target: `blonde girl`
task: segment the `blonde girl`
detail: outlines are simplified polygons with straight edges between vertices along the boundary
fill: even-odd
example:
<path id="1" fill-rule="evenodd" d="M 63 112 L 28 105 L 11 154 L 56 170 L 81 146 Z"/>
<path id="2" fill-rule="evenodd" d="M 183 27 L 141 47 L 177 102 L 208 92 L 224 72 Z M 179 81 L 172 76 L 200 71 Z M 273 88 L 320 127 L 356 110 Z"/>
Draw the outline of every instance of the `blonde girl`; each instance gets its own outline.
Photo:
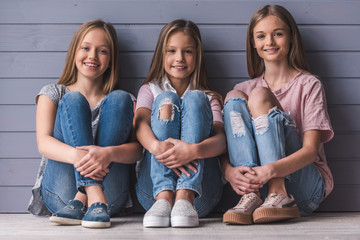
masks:
<path id="1" fill-rule="evenodd" d="M 221 96 L 209 90 L 203 58 L 203 52 L 199 28 L 193 22 L 182 20 L 175 20 L 166 25 L 161 31 L 148 75 L 138 93 L 138 102 L 135 114 L 136 136 L 146 150 L 140 169 L 136 191 L 139 201 L 147 211 L 143 220 L 144 227 L 198 227 L 198 216 L 205 216 L 214 208 L 221 198 L 222 188 L 221 178 L 216 156 L 221 154 L 226 150 L 221 109 Z"/>
<path id="2" fill-rule="evenodd" d="M 63 72 L 57 84 L 51 84 L 44 87 L 36 97 L 37 108 L 36 117 L 36 132 L 39 152 L 43 155 L 37 181 L 33 189 L 33 196 L 30 202 L 29 211 L 36 215 L 53 214 L 50 221 L 60 224 L 69 225 L 82 224 L 82 226 L 91 228 L 110 227 L 110 216 L 118 212 L 127 202 L 129 190 L 129 163 L 135 162 L 141 155 L 141 146 L 135 142 L 129 142 L 133 119 L 133 104 L 134 98 L 124 91 L 116 90 L 118 83 L 118 43 L 115 30 L 112 25 L 101 20 L 95 20 L 83 24 L 76 32 L 70 44 Z"/>
<path id="3" fill-rule="evenodd" d="M 296 218 L 301 215 L 309 215 L 318 208 L 320 204 L 333 188 L 333 178 L 326 161 L 323 144 L 333 138 L 333 132 L 328 114 L 324 90 L 320 81 L 313 75 L 309 71 L 299 31 L 295 21 L 289 12 L 281 6 L 275 5 L 266 5 L 255 12 L 251 19 L 248 27 L 247 42 L 247 56 L 248 70 L 251 80 L 235 85 L 234 89 L 227 94 L 224 109 L 224 117 L 230 161 L 226 157 L 222 163 L 226 178 L 236 193 L 243 196 L 236 206 L 225 213 L 223 219 L 224 223 L 246 224 L 272 222 Z"/>

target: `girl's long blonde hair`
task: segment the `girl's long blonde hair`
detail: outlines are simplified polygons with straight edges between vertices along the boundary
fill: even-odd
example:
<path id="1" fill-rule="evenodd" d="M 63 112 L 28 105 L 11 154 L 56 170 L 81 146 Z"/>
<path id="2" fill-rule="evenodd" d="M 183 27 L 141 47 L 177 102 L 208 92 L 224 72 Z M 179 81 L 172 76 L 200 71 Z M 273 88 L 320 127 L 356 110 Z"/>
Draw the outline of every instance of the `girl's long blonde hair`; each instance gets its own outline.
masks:
<path id="1" fill-rule="evenodd" d="M 208 83 L 207 73 L 205 67 L 201 37 L 200 31 L 196 24 L 188 20 L 178 19 L 169 23 L 165 26 L 161 30 L 155 50 L 152 60 L 149 72 L 143 84 L 156 81 L 161 81 L 166 75 L 164 67 L 164 56 L 166 53 L 166 46 L 169 39 L 174 33 L 181 32 L 187 34 L 193 38 L 195 42 L 196 46 L 196 66 L 194 72 L 190 76 L 190 83 L 193 89 L 203 90 L 205 92 L 219 99 L 222 104 L 222 99 L 221 95 L 215 92 L 210 90 Z"/>
<path id="2" fill-rule="evenodd" d="M 265 72 L 265 67 L 263 59 L 258 55 L 257 50 L 253 47 L 254 37 L 253 32 L 254 28 L 259 21 L 270 15 L 276 16 L 284 22 L 287 26 L 289 30 L 292 41 L 290 45 L 290 49 L 288 55 L 288 63 L 290 67 L 300 72 L 309 74 L 309 69 L 304 50 L 300 33 L 296 23 L 290 12 L 283 7 L 279 5 L 265 5 L 256 11 L 249 22 L 247 34 L 247 47 L 246 45 L 247 53 L 247 61 L 248 73 L 251 78 L 255 78 L 260 76 Z"/>
<path id="3" fill-rule="evenodd" d="M 100 29 L 104 30 L 110 49 L 111 59 L 109 64 L 109 68 L 105 72 L 103 78 L 104 93 L 107 94 L 109 93 L 118 87 L 119 73 L 118 69 L 119 65 L 119 52 L 118 41 L 117 37 L 116 32 L 112 24 L 107 23 L 100 19 L 87 22 L 80 26 L 74 35 L 72 39 L 67 53 L 65 65 L 61 76 L 58 83 L 67 86 L 76 83 L 77 79 L 77 73 L 78 71 L 75 64 L 75 58 L 76 54 L 79 49 L 81 42 L 87 33 L 91 30 L 96 29 Z"/>

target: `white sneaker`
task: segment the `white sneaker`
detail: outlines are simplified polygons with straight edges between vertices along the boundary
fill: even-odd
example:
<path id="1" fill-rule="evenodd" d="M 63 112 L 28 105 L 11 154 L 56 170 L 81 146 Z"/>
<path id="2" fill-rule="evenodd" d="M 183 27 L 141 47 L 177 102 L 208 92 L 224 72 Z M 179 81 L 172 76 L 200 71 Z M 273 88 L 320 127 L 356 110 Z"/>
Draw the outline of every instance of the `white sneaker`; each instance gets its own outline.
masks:
<path id="1" fill-rule="evenodd" d="M 199 224 L 199 218 L 194 206 L 188 201 L 186 200 L 181 199 L 176 201 L 173 208 L 171 212 L 171 223 L 172 227 L 197 227 Z"/>
<path id="2" fill-rule="evenodd" d="M 170 225 L 171 204 L 165 199 L 158 199 L 153 205 L 145 214 L 143 220 L 143 226 L 146 227 L 169 227 Z"/>

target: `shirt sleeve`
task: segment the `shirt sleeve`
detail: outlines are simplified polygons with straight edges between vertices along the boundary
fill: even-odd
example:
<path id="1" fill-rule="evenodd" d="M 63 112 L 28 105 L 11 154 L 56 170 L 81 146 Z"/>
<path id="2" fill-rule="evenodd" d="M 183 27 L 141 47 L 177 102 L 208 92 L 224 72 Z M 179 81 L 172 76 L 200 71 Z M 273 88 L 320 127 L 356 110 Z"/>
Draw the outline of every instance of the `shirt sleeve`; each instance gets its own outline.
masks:
<path id="1" fill-rule="evenodd" d="M 44 86 L 36 96 L 35 99 L 35 103 L 37 104 L 39 96 L 41 95 L 45 95 L 49 97 L 54 103 L 57 107 L 61 98 L 65 93 L 66 88 L 62 85 L 53 84 L 49 84 L 49 85 Z"/>
<path id="2" fill-rule="evenodd" d="M 321 83 L 319 79 L 310 85 L 308 90 L 308 94 L 304 100 L 304 107 L 303 128 L 303 132 L 310 130 L 321 130 L 321 142 L 324 143 L 330 141 L 333 137 L 334 133 L 331 124 L 327 109 L 327 105 L 326 101 L 325 92 Z"/>
<path id="3" fill-rule="evenodd" d="M 145 84 L 140 87 L 137 98 L 136 108 L 135 113 L 137 110 L 138 109 L 143 107 L 152 110 L 153 103 L 154 101 L 154 97 L 151 91 L 149 84 Z"/>
<path id="4" fill-rule="evenodd" d="M 222 113 L 222 109 L 220 103 L 218 99 L 214 97 L 212 97 L 210 101 L 211 108 L 213 116 L 213 121 L 215 122 L 219 122 L 223 124 L 224 123 Z"/>

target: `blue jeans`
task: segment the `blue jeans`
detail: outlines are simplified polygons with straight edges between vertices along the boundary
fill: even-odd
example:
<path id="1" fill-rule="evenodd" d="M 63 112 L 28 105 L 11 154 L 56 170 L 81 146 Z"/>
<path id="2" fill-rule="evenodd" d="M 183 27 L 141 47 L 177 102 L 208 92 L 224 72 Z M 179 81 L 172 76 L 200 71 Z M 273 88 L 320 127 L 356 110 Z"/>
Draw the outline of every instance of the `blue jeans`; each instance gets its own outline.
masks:
<path id="1" fill-rule="evenodd" d="M 97 131 L 96 138 L 93 137 L 92 126 L 92 115 L 89 104 L 84 96 L 78 92 L 70 92 L 64 95 L 60 101 L 58 106 L 53 135 L 58 140 L 74 147 L 78 146 L 95 145 L 104 147 L 120 145 L 126 142 L 129 138 L 133 117 L 133 104 L 131 98 L 128 93 L 120 90 L 115 90 L 105 97 L 100 108 L 100 117 Z M 103 181 L 96 181 L 90 178 L 86 178 L 78 173 L 72 164 L 65 163 L 48 159 L 48 161 L 43 176 L 41 190 L 43 200 L 47 208 L 53 213 L 64 207 L 69 201 L 74 198 L 78 190 L 84 193 L 84 186 L 99 185 L 103 187 L 110 209 L 110 213 L 114 214 L 121 209 L 128 199 L 130 178 L 129 165 L 117 163 L 111 163 L 109 166 L 110 171 L 105 177 Z"/>
<path id="2" fill-rule="evenodd" d="M 157 161 L 155 156 L 146 151 L 138 177 L 136 189 L 138 200 L 147 211 L 152 206 L 155 201 L 155 197 L 161 192 L 165 190 L 175 191 L 181 189 L 188 189 L 195 192 L 196 198 L 194 203 L 200 217 L 208 214 L 216 205 L 221 199 L 222 189 L 221 175 L 217 158 L 197 159 L 198 165 L 196 174 L 189 170 L 190 177 L 183 174 L 179 177 L 170 169 Z M 198 143 L 210 137 L 212 133 L 213 118 L 210 104 L 208 98 L 202 91 L 195 90 L 187 93 L 182 100 L 176 93 L 170 92 L 163 92 L 154 101 L 151 117 L 151 127 L 157 139 L 163 141 L 169 138 L 179 139 L 189 143 Z M 159 108 L 165 104 L 173 104 L 173 114 L 171 120 L 164 120 L 159 118 Z"/>
<path id="3" fill-rule="evenodd" d="M 225 104 L 223 112 L 224 114 L 225 130 L 227 138 L 229 156 L 232 166 L 247 166 L 251 167 L 262 166 L 274 162 L 287 156 L 295 152 L 301 148 L 302 144 L 294 122 L 289 115 L 276 108 L 269 111 L 269 114 L 261 116 L 253 120 L 248 109 L 246 100 L 239 98 L 230 98 Z M 325 190 L 324 182 L 320 173 L 314 164 L 311 164 L 285 177 L 285 186 L 288 193 L 293 195 L 302 215 L 309 215 L 316 210 L 324 198 Z M 262 187 L 261 192 L 263 196 L 267 196 L 267 189 Z"/>

